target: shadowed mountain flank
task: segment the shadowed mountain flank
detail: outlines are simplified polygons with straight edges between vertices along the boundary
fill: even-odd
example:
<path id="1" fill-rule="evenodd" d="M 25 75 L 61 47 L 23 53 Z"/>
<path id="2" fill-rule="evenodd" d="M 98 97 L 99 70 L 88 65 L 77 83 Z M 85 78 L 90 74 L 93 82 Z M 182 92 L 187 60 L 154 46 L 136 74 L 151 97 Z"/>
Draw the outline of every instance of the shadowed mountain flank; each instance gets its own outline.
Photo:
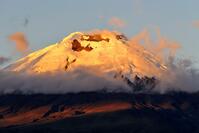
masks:
<path id="1" fill-rule="evenodd" d="M 95 129 L 100 129 L 101 132 L 109 131 L 112 132 L 123 131 L 127 132 L 134 131 L 140 132 L 149 130 L 155 132 L 164 131 L 174 132 L 178 131 L 183 132 L 193 131 L 194 132 L 198 131 L 199 115 L 199 106 L 198 93 L 191 94 L 178 92 L 171 92 L 167 94 L 159 95 L 161 94 L 139 94 L 117 93 L 95 92 L 88 92 L 86 93 L 54 94 L 52 95 L 37 94 L 33 95 L 23 95 L 19 94 L 5 95 L 0 96 L 0 129 L 1 133 L 17 131 L 23 132 L 36 131 L 41 132 L 45 130 L 51 132 L 55 130 L 59 132 L 63 131 L 74 132 L 91 132 Z M 73 127 L 70 122 L 80 123 Z M 145 126 L 141 128 L 144 123 L 151 126 Z M 162 127 L 158 129 L 155 125 Z M 88 126 L 88 128 L 83 128 L 83 126 Z"/>

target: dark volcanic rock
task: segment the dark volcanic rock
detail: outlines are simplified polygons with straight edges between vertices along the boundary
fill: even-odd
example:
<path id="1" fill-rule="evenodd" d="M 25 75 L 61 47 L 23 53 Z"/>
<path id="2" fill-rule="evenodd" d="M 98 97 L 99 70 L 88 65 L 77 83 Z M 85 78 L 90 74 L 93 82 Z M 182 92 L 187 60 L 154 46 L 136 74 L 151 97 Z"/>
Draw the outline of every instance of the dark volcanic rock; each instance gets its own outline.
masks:
<path id="1" fill-rule="evenodd" d="M 87 37 L 87 39 L 86 39 L 82 37 L 81 40 L 92 41 L 98 42 L 103 41 L 109 42 L 109 38 L 101 38 L 103 37 L 99 34 L 94 34 L 96 35 L 83 35 Z"/>
<path id="2" fill-rule="evenodd" d="M 88 52 L 92 50 L 93 48 L 89 46 L 89 44 L 85 47 L 81 46 L 81 43 L 76 39 L 74 39 L 72 43 L 72 50 L 79 52 L 83 50 L 87 51 Z"/>

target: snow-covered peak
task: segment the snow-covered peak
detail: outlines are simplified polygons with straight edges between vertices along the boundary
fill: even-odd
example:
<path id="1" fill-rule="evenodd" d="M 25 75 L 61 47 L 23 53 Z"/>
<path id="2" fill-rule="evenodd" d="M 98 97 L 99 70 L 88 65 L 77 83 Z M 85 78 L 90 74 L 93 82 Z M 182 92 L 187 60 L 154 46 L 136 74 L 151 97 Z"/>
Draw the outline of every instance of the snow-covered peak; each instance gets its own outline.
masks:
<path id="1" fill-rule="evenodd" d="M 159 71 L 165 71 L 166 67 L 161 62 L 156 59 L 154 55 L 147 51 L 141 46 L 136 44 L 131 43 L 123 34 L 109 31 L 98 31 L 90 33 L 76 32 L 72 33 L 66 37 L 61 41 L 55 44 L 49 46 L 43 49 L 36 51 L 21 59 L 12 64 L 4 69 L 11 71 L 21 72 L 36 73 L 40 73 L 61 71 L 65 72 L 74 70 L 82 67 L 94 70 L 97 73 L 103 73 L 120 72 L 130 77 L 134 75 L 158 76 Z"/>

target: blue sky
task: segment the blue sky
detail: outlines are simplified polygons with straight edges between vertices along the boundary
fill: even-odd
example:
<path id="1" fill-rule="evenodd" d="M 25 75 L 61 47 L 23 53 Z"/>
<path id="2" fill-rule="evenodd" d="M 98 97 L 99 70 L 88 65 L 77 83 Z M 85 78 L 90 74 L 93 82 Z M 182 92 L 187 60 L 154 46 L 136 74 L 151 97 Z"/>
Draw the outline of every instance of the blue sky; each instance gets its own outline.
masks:
<path id="1" fill-rule="evenodd" d="M 0 0 L 0 56 L 10 57 L 14 60 L 23 56 L 18 53 L 14 52 L 14 44 L 7 39 L 9 35 L 16 32 L 24 32 L 29 42 L 32 51 L 42 48 L 58 41 L 72 32 L 77 31 L 87 31 L 95 29 L 108 29 L 121 31 L 130 37 L 139 33 L 144 29 L 147 29 L 154 32 L 156 28 L 160 28 L 161 34 L 172 40 L 179 42 L 183 48 L 179 51 L 178 55 L 199 60 L 199 28 L 193 26 L 193 22 L 199 21 L 199 0 L 119 0 L 54 0 Z M 126 24 L 126 26 L 122 28 L 110 26 L 107 23 L 111 17 L 117 17 L 123 20 Z M 24 26 L 25 19 L 28 19 L 28 25 Z"/>

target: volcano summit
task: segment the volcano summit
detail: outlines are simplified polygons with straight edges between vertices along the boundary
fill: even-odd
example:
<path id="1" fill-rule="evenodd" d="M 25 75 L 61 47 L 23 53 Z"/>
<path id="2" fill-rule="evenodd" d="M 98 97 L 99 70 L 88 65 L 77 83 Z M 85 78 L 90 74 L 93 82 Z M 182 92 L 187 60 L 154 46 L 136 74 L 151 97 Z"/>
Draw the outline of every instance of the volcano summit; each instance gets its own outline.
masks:
<path id="1" fill-rule="evenodd" d="M 21 72 L 41 73 L 45 72 L 62 71 L 71 71 L 79 67 L 86 67 L 97 68 L 99 73 L 101 71 L 105 72 L 120 71 L 126 74 L 132 74 L 132 72 L 141 74 L 142 75 L 156 75 L 155 71 L 159 71 L 166 70 L 166 66 L 164 66 L 161 62 L 156 59 L 154 55 L 147 51 L 142 47 L 135 44 L 131 44 L 126 37 L 122 34 L 114 32 L 106 31 L 101 31 L 96 33 L 89 33 L 75 32 L 66 37 L 61 41 L 55 44 L 49 46 L 45 48 L 32 53 L 6 68 L 7 70 Z"/>

